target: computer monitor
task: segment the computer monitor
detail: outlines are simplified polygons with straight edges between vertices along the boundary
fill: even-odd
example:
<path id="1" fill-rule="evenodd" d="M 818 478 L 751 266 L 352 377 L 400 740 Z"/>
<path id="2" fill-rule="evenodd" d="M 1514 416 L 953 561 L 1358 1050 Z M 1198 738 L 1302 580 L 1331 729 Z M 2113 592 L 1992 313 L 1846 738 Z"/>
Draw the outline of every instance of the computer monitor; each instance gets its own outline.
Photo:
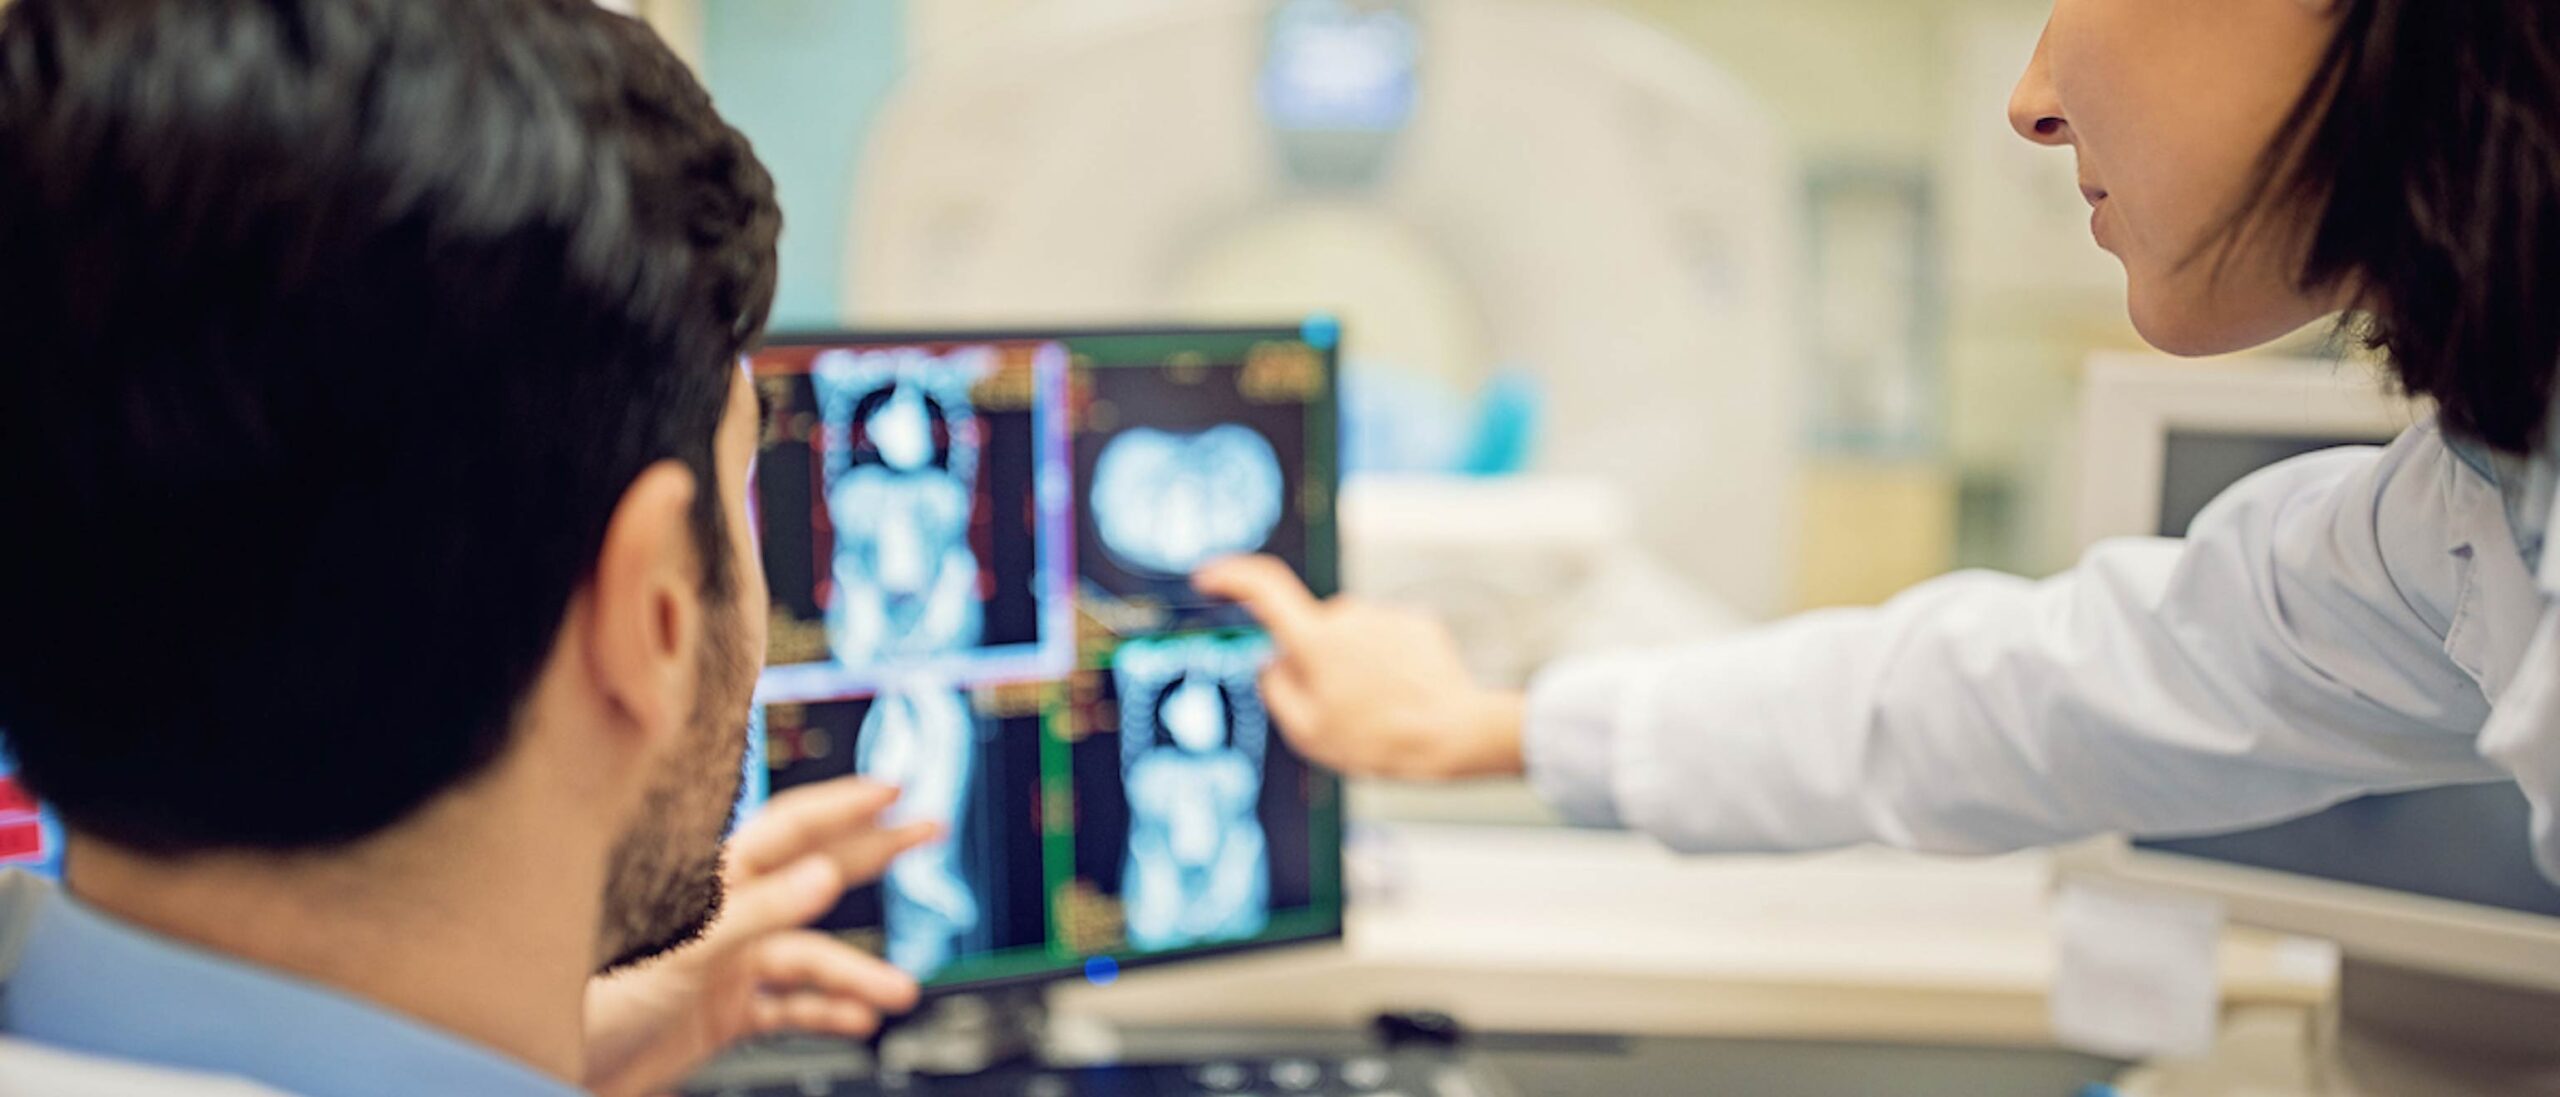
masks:
<path id="1" fill-rule="evenodd" d="M 2541 1001 L 2560 993 L 2560 889 L 2538 872 L 2531 854 L 2527 802 L 2514 782 L 2500 782 L 2363 798 L 2277 826 L 2199 838 L 2104 843 L 2064 855 L 2063 878 L 2211 897 L 2237 922 L 2334 941 L 2349 960 L 2445 980 L 2507 988 Z M 2101 356 L 2092 362 L 2084 398 L 2080 534 L 2085 544 L 2120 536 L 2183 536 L 2202 507 L 2241 478 L 2278 461 L 2326 448 L 2383 444 L 2422 418 L 2425 411 L 2387 393 L 2373 367 L 2333 362 L 2245 361 L 2195 364 L 2132 356 Z M 2462 1018 L 2439 997 L 2434 1008 L 2483 1033 L 2487 1018 Z"/>
<path id="2" fill-rule="evenodd" d="M 1240 609 L 1193 594 L 1187 576 L 1211 558 L 1258 551 L 1288 560 L 1320 595 L 1336 587 L 1336 327 L 1320 320 L 1270 328 L 779 334 L 749 360 L 770 415 L 752 493 L 773 600 L 771 665 L 760 681 L 755 773 L 771 791 L 856 772 L 901 786 L 898 816 L 946 821 L 950 838 L 899 859 L 880 883 L 850 893 L 819 926 L 882 953 L 938 992 L 1071 977 L 1110 978 L 1127 965 L 1338 937 L 1342 930 L 1341 787 L 1293 753 L 1263 711 L 1255 683 L 1271 644 Z"/>
<path id="3" fill-rule="evenodd" d="M 2560 992 L 2560 890 L 2537 871 L 2531 854 L 2526 804 L 2518 787 L 2508 782 L 2364 798 L 2288 823 L 2227 835 L 2132 844 L 2101 869 L 2121 878 L 2215 894 L 2241 920 L 2338 940 L 2347 950 L 2379 959 L 2501 982 L 2522 982 Z M 2260 361 L 2190 364 L 2133 356 L 2101 356 L 2091 364 L 2084 401 L 2081 537 L 2088 544 L 2113 536 L 2181 536 L 2204 505 L 2247 474 L 2287 458 L 2335 446 L 2384 444 L 2424 413 L 2387 393 L 2371 367 L 2332 362 Z"/>

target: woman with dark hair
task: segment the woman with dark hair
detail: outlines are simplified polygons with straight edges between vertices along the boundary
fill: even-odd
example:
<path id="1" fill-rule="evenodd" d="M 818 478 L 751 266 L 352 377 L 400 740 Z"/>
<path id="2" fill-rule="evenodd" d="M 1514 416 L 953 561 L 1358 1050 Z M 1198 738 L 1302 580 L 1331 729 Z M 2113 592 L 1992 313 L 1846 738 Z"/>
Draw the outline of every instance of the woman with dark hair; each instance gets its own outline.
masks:
<path id="1" fill-rule="evenodd" d="M 1781 850 L 1875 841 L 1940 851 L 1994 851 L 2106 832 L 2197 832 L 2279 821 L 2366 792 L 2514 777 L 2532 800 L 2539 863 L 2560 877 L 2560 552 L 2543 553 L 2556 485 L 2549 424 L 2559 343 L 2560 211 L 2560 4 L 2507 0 L 2059 0 L 2009 111 L 2024 139 L 2075 153 L 2097 243 L 2124 262 L 2135 326 L 2161 350 L 2193 355 L 2245 350 L 2336 312 L 2367 334 L 2405 387 L 2440 410 L 2386 449 L 2319 453 L 2263 471 L 2225 493 L 2182 540 L 2113 541 L 2047 582 L 1971 573 L 1928 582 L 1880 608 L 1810 614 L 1692 650 L 1587 659 L 1548 668 L 1525 695 L 1486 690 L 1467 678 L 1445 629 L 1398 610 L 1316 600 L 1269 560 L 1232 560 L 1203 572 L 1202 588 L 1243 601 L 1269 626 L 1283 653 L 1263 681 L 1275 718 L 1303 753 L 1347 772 L 1430 778 L 1522 772 L 1568 818 L 1634 826 L 1684 850 Z"/>

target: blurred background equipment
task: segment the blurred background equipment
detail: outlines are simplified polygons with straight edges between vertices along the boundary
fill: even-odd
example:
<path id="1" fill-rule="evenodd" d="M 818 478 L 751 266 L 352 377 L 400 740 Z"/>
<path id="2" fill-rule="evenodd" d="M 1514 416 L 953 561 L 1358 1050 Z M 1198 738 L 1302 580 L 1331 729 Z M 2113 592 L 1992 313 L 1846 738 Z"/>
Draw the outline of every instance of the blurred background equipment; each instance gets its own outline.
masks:
<path id="1" fill-rule="evenodd" d="M 1608 480 L 1630 495 L 1650 553 L 1746 618 L 1813 606 L 1868 603 L 1957 565 L 2047 574 L 2074 558 L 2071 451 L 2080 361 L 2093 349 L 2134 348 L 2115 263 L 2088 244 L 2070 159 L 2019 142 L 2004 118 L 2005 99 L 2049 11 L 2045 0 L 1235 0 L 628 0 L 699 65 L 722 106 L 774 169 L 787 213 L 777 323 L 806 329 L 856 321 L 1223 318 L 1329 311 L 1349 321 L 1354 389 L 1427 390 L 1465 410 L 1491 377 L 1521 378 L 1545 395 L 1539 443 L 1519 467 Z M 1681 451 L 1653 465 L 1629 458 L 1612 428 L 1666 422 Z M 1424 452 L 1446 453 L 1448 426 L 1402 422 Z"/>
<path id="2" fill-rule="evenodd" d="M 873 123 L 847 233 L 844 311 L 865 323 L 953 323 L 1025 316 L 1062 321 L 1157 316 L 1220 320 L 1322 309 L 1343 318 L 1354 376 L 1385 393 L 1435 387 L 1463 407 L 1522 378 L 1536 393 L 1536 446 L 1512 445 L 1530 470 L 1598 478 L 1625 495 L 1637 544 L 1719 599 L 1758 616 L 1785 608 L 1797 435 L 1797 176 L 1773 115 L 1725 72 L 1646 27 L 1600 8 L 1511 0 L 1441 3 L 1335 0 L 1168 0 L 1035 6 L 920 58 Z M 1467 457 L 1476 455 L 1473 434 L 1439 461 L 1454 473 Z"/>

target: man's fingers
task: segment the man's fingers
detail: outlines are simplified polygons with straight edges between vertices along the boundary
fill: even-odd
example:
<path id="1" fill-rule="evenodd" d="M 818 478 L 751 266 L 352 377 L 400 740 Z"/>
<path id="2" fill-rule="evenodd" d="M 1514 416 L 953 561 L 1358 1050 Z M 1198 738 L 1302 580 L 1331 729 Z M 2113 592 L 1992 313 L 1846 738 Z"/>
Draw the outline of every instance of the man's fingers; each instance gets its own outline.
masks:
<path id="1" fill-rule="evenodd" d="M 814 991 L 758 998 L 753 1007 L 754 1027 L 766 1033 L 786 1031 L 859 1038 L 877 1031 L 880 1021 L 878 1012 L 859 1003 Z"/>
<path id="2" fill-rule="evenodd" d="M 833 858 L 824 854 L 810 854 L 782 869 L 735 880 L 729 885 L 718 920 L 709 936 L 713 941 L 726 942 L 723 947 L 741 944 L 768 933 L 806 925 L 830 908 L 853 880 Z"/>
<path id="3" fill-rule="evenodd" d="M 897 855 L 943 836 L 942 825 L 928 820 L 887 829 L 863 827 L 778 869 L 755 873 L 731 871 L 722 913 L 711 934 L 717 940 L 739 944 L 770 932 L 804 926 L 838 902 L 846 888 L 877 879 Z"/>
<path id="4" fill-rule="evenodd" d="M 858 1001 L 885 1012 L 903 1012 L 913 1008 L 920 994 L 916 981 L 903 971 L 878 958 L 827 935 L 811 931 L 795 931 L 776 935 L 759 946 L 756 978 L 768 993 L 816 991 Z"/>
<path id="5" fill-rule="evenodd" d="M 740 942 L 771 931 L 803 926 L 834 905 L 846 888 L 877 879 L 897 855 L 944 836 L 941 823 L 921 821 L 887 829 L 863 829 L 840 838 L 825 848 L 806 854 L 783 869 L 754 875 L 733 874 L 717 933 L 725 939 Z"/>
<path id="6" fill-rule="evenodd" d="M 775 795 L 731 837 L 726 853 L 733 880 L 750 878 L 790 864 L 805 855 L 830 847 L 846 837 L 869 829 L 900 795 L 895 787 L 857 777 L 847 777 L 791 788 Z"/>
<path id="7" fill-rule="evenodd" d="M 1298 648 L 1310 640 L 1323 607 L 1302 581 L 1285 563 L 1264 554 L 1226 559 L 1209 564 L 1194 575 L 1194 586 L 1200 593 L 1240 603 L 1286 649 Z"/>
<path id="8" fill-rule="evenodd" d="M 836 864 L 847 883 L 862 883 L 877 879 L 897 856 L 917 847 L 941 839 L 946 834 L 942 824 L 932 821 L 918 821 L 887 829 L 866 829 L 840 838 L 820 852 Z"/>

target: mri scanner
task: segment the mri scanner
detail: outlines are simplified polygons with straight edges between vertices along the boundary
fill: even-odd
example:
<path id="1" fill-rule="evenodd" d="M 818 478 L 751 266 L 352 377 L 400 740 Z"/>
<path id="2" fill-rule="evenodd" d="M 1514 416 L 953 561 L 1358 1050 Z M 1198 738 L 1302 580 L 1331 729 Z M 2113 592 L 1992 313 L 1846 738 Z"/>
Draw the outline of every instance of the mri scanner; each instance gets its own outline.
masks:
<path id="1" fill-rule="evenodd" d="M 1479 530 L 1496 557 L 1507 543 L 1536 547 L 1582 578 L 1638 568 L 1657 589 L 1629 602 L 1700 607 L 1638 642 L 1696 630 L 1723 605 L 1755 618 L 1778 611 L 1788 588 L 1797 433 L 1798 177 L 1773 118 L 1705 59 L 1631 20 L 1593 7 L 1524 0 L 1048 0 L 925 56 L 875 121 L 850 221 L 846 313 L 864 325 L 937 326 L 1065 322 L 1260 321 L 1323 310 L 1343 319 L 1353 370 L 1397 370 L 1467 393 L 1501 370 L 1532 377 L 1543 401 L 1532 475 L 1507 484 L 1356 483 L 1345 499 L 1346 569 L 1355 587 L 1395 587 L 1451 528 Z M 1494 560 L 1478 594 L 1553 595 L 1556 574 Z"/>

